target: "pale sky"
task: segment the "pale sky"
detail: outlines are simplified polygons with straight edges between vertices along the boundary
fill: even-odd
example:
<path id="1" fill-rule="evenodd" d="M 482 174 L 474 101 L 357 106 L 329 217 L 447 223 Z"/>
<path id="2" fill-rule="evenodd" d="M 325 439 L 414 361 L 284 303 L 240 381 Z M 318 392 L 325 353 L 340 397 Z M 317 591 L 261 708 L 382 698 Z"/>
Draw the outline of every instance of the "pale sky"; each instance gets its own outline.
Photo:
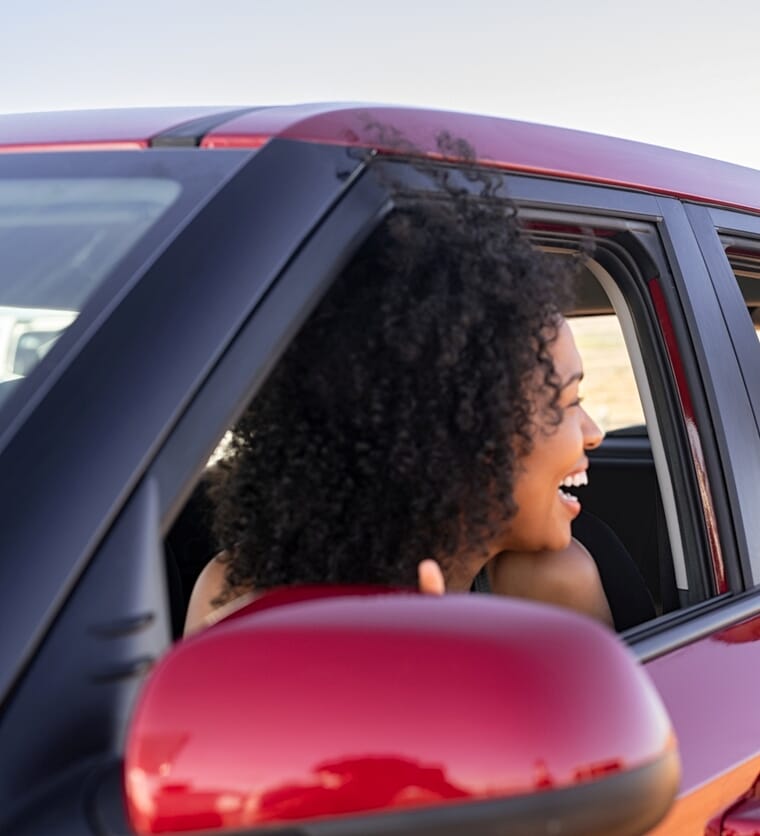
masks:
<path id="1" fill-rule="evenodd" d="M 372 4 L 351 0 L 89 0 L 0 0 L 0 113 L 145 105 L 216 104 L 248 105 L 342 100 L 404 104 L 498 115 L 637 139 L 760 167 L 760 0 L 457 0 L 385 0 Z"/>

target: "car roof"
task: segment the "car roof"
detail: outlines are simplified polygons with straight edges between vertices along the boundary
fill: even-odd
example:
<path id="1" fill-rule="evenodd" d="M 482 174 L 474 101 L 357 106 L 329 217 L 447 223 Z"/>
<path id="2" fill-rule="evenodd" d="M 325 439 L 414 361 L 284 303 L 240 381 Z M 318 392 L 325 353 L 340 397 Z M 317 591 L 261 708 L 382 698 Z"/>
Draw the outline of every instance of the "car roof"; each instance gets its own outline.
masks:
<path id="1" fill-rule="evenodd" d="M 437 141 L 440 134 L 469 141 L 481 163 L 506 170 L 634 189 L 707 203 L 737 207 L 760 212 L 760 171 L 713 159 L 638 142 L 574 130 L 487 116 L 386 105 L 366 105 L 350 103 L 248 107 L 139 108 L 135 109 L 0 115 L 0 151 L 145 148 L 152 146 L 199 145 L 206 148 L 257 148 L 273 137 L 379 149 L 383 153 L 426 156 L 455 160 L 463 157 L 462 149 L 455 144 L 442 152 Z"/>

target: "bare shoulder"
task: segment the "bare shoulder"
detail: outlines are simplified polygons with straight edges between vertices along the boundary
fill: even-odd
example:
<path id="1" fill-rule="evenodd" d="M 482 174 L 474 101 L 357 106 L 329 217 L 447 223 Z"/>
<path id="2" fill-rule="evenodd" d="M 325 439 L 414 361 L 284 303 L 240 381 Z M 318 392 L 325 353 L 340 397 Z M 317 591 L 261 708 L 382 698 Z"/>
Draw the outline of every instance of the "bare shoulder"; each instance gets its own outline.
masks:
<path id="1" fill-rule="evenodd" d="M 612 625 L 612 618 L 595 561 L 586 548 L 579 542 L 573 539 L 567 548 L 556 552 L 520 553 L 503 553 L 494 557 L 489 566 L 489 577 L 493 591 L 498 594 L 510 595 L 563 606 L 588 615 L 608 625 Z"/>
<path id="2" fill-rule="evenodd" d="M 554 582 L 561 587 L 568 587 L 579 590 L 592 589 L 601 582 L 596 564 L 590 553 L 579 541 L 572 539 L 570 545 L 564 551 L 547 553 L 540 565 L 548 581 Z"/>
<path id="3" fill-rule="evenodd" d="M 220 618 L 248 602 L 254 597 L 252 591 L 246 592 L 234 596 L 227 602 L 221 605 L 212 603 L 226 593 L 226 585 L 225 580 L 228 557 L 227 552 L 221 552 L 214 557 L 204 568 L 198 577 L 192 591 L 185 622 L 184 632 L 185 636 L 211 624 L 216 622 Z"/>

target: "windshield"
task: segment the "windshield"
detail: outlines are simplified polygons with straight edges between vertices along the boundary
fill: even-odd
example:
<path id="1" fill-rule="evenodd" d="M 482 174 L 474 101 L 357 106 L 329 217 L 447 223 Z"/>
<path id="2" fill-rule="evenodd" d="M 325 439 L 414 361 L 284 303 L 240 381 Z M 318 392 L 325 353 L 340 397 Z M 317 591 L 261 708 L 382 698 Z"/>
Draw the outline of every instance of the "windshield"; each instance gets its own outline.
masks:
<path id="1" fill-rule="evenodd" d="M 91 293 L 104 279 L 112 268 L 176 199 L 182 189 L 176 181 L 161 178 L 132 177 L 128 178 L 0 179 L 0 403 L 16 381 L 30 373 L 74 320 Z"/>

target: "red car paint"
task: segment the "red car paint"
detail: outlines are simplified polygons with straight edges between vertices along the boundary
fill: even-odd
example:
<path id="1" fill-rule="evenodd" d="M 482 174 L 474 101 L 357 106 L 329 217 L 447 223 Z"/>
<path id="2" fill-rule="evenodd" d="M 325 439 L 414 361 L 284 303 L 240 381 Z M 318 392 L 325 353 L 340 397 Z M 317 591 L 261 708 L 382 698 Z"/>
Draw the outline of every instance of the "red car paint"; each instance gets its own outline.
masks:
<path id="1" fill-rule="evenodd" d="M 757 668 L 760 657 L 760 616 L 734 627 L 703 639 L 650 662 L 647 669 L 667 706 L 674 709 L 671 713 L 683 756 L 682 791 L 686 793 L 693 791 L 716 774 L 718 764 L 742 763 L 760 755 L 760 714 L 757 710 L 757 690 L 752 687 L 730 687 L 741 674 L 749 686 L 746 672 Z M 685 694 L 691 695 L 687 703 L 682 702 Z"/>
<path id="2" fill-rule="evenodd" d="M 125 766 L 130 815 L 137 832 L 152 833 L 184 829 L 241 828 L 281 821 L 474 801 L 571 786 L 656 761 L 675 746 L 666 715 L 641 671 L 630 665 L 611 634 L 590 620 L 572 619 L 560 609 L 466 596 L 381 595 L 316 589 L 267 597 L 177 647 L 151 675 L 132 724 Z M 557 713 L 552 682 L 561 684 L 563 711 Z M 228 680 L 233 669 L 236 687 L 221 694 L 217 683 Z M 372 659 L 356 677 L 351 659 Z M 478 705 L 472 705 L 473 681 L 479 682 Z M 548 653 L 546 636 L 556 636 Z"/>
<path id="3" fill-rule="evenodd" d="M 657 834 L 701 833 L 711 815 L 743 795 L 760 771 L 760 714 L 757 707 L 757 695 L 760 688 L 760 615 L 647 663 L 646 668 L 666 706 L 672 719 L 682 758 L 682 777 L 679 801 L 657 830 Z M 736 830 L 736 836 L 760 832 L 760 818 L 754 817 L 755 830 Z"/>
<path id="4" fill-rule="evenodd" d="M 127 110 L 107 110 L 0 115 L 0 152 L 19 151 L 59 150 L 108 148 L 114 150 L 146 147 L 152 137 L 190 121 L 226 111 L 222 107 L 178 107 L 174 108 L 139 108 Z"/>

